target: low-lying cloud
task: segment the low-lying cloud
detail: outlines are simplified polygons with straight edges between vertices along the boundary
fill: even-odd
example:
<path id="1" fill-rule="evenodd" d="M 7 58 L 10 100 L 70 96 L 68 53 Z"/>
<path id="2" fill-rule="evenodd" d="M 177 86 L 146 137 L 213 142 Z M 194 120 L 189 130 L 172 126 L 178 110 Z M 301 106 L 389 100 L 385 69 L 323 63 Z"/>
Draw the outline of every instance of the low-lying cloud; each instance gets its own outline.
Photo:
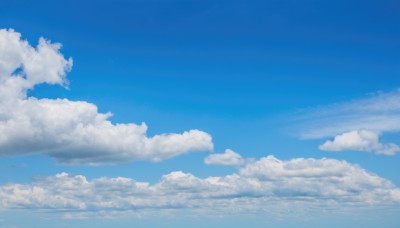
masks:
<path id="1" fill-rule="evenodd" d="M 37 178 L 32 184 L 22 184 L 10 183 L 0 186 L 0 209 L 25 209 L 75 212 L 124 211 L 132 211 L 139 212 L 149 210 L 180 210 L 205 211 L 209 213 L 275 213 L 283 209 L 284 205 L 291 205 L 298 204 L 305 208 L 312 206 L 323 206 L 325 210 L 334 207 L 393 205 L 400 205 L 400 190 L 389 181 L 366 171 L 358 166 L 347 162 L 333 159 L 308 159 L 300 158 L 283 161 L 272 156 L 268 156 L 247 164 L 231 175 L 202 178 L 181 171 L 173 172 L 163 176 L 159 182 L 152 184 L 122 177 L 111 178 L 105 177 L 88 180 L 85 176 L 62 173 L 52 176 Z"/>

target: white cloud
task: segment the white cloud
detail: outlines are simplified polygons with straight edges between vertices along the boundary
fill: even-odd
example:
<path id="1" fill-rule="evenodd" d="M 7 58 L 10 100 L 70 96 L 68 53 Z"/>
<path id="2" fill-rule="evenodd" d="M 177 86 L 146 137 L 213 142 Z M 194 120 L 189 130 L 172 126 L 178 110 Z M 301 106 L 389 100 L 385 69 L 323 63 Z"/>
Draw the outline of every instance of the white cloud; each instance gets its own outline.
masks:
<path id="1" fill-rule="evenodd" d="M 319 149 L 327 151 L 342 151 L 346 150 L 357 151 L 373 151 L 378 154 L 393 155 L 399 151 L 400 147 L 395 144 L 391 143 L 381 143 L 379 137 L 379 133 L 373 131 L 367 130 L 357 130 L 348 132 L 335 136 L 333 140 L 327 140 L 324 144 L 320 145 Z"/>
<path id="2" fill-rule="evenodd" d="M 299 123 L 297 127 L 298 135 L 304 139 L 315 139 L 335 136 L 347 132 L 360 129 L 368 129 L 377 132 L 396 132 L 400 131 L 400 90 L 386 93 L 377 93 L 363 99 L 357 99 L 349 102 L 345 102 L 318 108 L 311 110 L 307 110 L 303 113 L 297 116 L 297 120 Z"/>
<path id="3" fill-rule="evenodd" d="M 229 149 L 227 149 L 226 148 L 225 153 L 219 154 L 211 154 L 204 159 L 205 164 L 212 165 L 226 165 L 235 166 L 242 165 L 244 162 L 244 160 L 241 156 L 241 155 Z"/>
<path id="4" fill-rule="evenodd" d="M 102 177 L 91 180 L 79 175 L 75 176 L 66 173 L 62 173 L 52 176 L 37 178 L 32 184 L 19 184 L 11 183 L 0 185 L 0 209 L 35 209 L 39 211 L 48 210 L 69 213 L 68 217 L 75 217 L 70 213 L 78 213 L 80 218 L 83 212 L 121 212 L 132 211 L 137 212 L 175 210 L 223 214 L 240 213 L 286 213 L 285 208 L 293 209 L 294 205 L 298 205 L 301 211 L 310 208 L 323 207 L 325 211 L 336 207 L 343 208 L 355 206 L 358 211 L 360 206 L 400 205 L 400 190 L 389 181 L 366 171 L 358 166 L 334 159 L 308 159 L 300 158 L 284 161 L 278 159 L 272 156 L 268 156 L 247 164 L 236 173 L 230 175 L 201 178 L 179 171 L 164 175 L 160 181 L 154 184 L 121 177 L 113 178 Z"/>
<path id="5" fill-rule="evenodd" d="M 386 93 L 381 92 L 369 95 L 367 98 L 359 99 L 313 109 L 309 109 L 298 115 L 296 121 L 299 123 L 295 127 L 298 135 L 303 139 L 318 139 L 330 137 L 334 137 L 334 140 L 328 140 L 318 147 L 320 150 L 331 151 L 369 151 L 377 154 L 394 155 L 400 150 L 399 146 L 393 143 L 382 143 L 380 137 L 388 132 L 396 133 L 400 131 L 400 89 L 394 91 Z"/>
<path id="6" fill-rule="evenodd" d="M 41 38 L 37 47 L 33 48 L 27 41 L 21 40 L 20 34 L 11 30 L 1 29 L 0 34 L 0 155 L 15 155 L 35 153 L 42 153 L 54 157 L 59 163 L 76 164 L 100 164 L 122 162 L 134 160 L 158 161 L 193 151 L 208 151 L 213 149 L 211 136 L 204 132 L 197 130 L 186 131 L 181 134 L 162 134 L 151 137 L 146 136 L 147 127 L 144 123 L 140 125 L 132 124 L 114 124 L 109 121 L 110 113 L 99 113 L 96 105 L 82 101 L 72 101 L 65 99 L 39 99 L 32 97 L 27 97 L 27 90 L 32 89 L 35 85 L 43 83 L 63 85 L 67 85 L 66 74 L 72 67 L 72 59 L 66 59 L 59 51 L 61 44 L 53 44 Z"/>
<path id="7" fill-rule="evenodd" d="M 31 89 L 36 85 L 42 83 L 65 85 L 66 83 L 65 77 L 67 72 L 72 68 L 72 60 L 70 57 L 67 61 L 59 51 L 62 46 L 58 43 L 53 44 L 40 37 L 38 46 L 35 48 L 31 47 L 27 41 L 21 40 L 21 35 L 11 30 L 0 29 L 0 98 L 2 101 L 6 100 L 22 98 L 26 97 L 26 90 Z M 19 73 L 17 69 L 22 69 Z"/>

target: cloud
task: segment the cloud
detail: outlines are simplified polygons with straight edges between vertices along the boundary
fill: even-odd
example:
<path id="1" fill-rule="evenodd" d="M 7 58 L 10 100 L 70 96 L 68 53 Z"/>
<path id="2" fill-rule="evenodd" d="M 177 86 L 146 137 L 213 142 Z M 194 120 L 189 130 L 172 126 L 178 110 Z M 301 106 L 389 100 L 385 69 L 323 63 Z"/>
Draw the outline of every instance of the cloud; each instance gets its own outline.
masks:
<path id="1" fill-rule="evenodd" d="M 229 175 L 200 178 L 188 173 L 177 171 L 163 176 L 159 182 L 152 184 L 136 181 L 130 178 L 119 177 L 113 178 L 104 177 L 88 180 L 85 176 L 62 173 L 52 176 L 36 178 L 34 182 L 30 184 L 7 183 L 0 186 L 0 209 L 6 210 L 15 209 L 33 209 L 38 211 L 67 212 L 69 217 L 75 217 L 70 213 L 78 213 L 79 217 L 85 212 L 118 212 L 133 211 L 138 213 L 148 211 L 166 211 L 175 210 L 223 214 L 242 213 L 286 213 L 285 208 L 293 209 L 296 204 L 300 207 L 300 211 L 315 207 L 318 208 L 331 209 L 336 207 L 343 208 L 355 206 L 358 211 L 360 206 L 395 205 L 400 205 L 400 190 L 387 180 L 368 172 L 356 165 L 333 159 L 310 159 L 300 158 L 283 161 L 272 156 L 268 156 L 247 164 L 236 173 Z"/>
<path id="2" fill-rule="evenodd" d="M 72 68 L 72 58 L 66 59 L 59 51 L 62 45 L 40 38 L 37 48 L 30 46 L 28 42 L 21 39 L 21 35 L 15 31 L 2 29 L 0 33 L 0 155 L 17 155 L 37 153 L 45 154 L 55 158 L 58 162 L 66 164 L 83 164 L 87 165 L 108 164 L 136 160 L 159 161 L 193 151 L 208 151 L 213 149 L 212 139 L 210 135 L 200 130 L 191 130 L 178 134 L 162 134 L 151 137 L 146 136 L 147 127 L 145 123 L 138 125 L 133 123 L 125 124 L 114 124 L 109 121 L 110 113 L 99 113 L 96 105 L 83 101 L 71 101 L 67 99 L 38 99 L 34 97 L 27 97 L 27 91 L 42 83 L 62 85 L 67 86 L 66 73 Z"/>
<path id="3" fill-rule="evenodd" d="M 355 130 L 364 129 L 377 132 L 396 132 L 400 131 L 400 90 L 396 90 L 388 93 L 376 93 L 368 96 L 367 98 L 359 99 L 327 106 L 325 106 L 310 110 L 310 109 L 298 115 L 296 121 L 300 123 L 296 126 L 299 137 L 305 139 L 316 139 L 335 136 L 347 132 Z"/>
<path id="4" fill-rule="evenodd" d="M 378 154 L 393 155 L 399 151 L 400 151 L 400 147 L 398 145 L 391 143 L 381 143 L 379 138 L 379 134 L 377 132 L 366 130 L 357 130 L 348 132 L 335 136 L 333 140 L 328 140 L 323 144 L 319 146 L 319 150 L 332 151 L 342 151 L 346 150 L 357 151 L 373 151 Z"/>
<path id="5" fill-rule="evenodd" d="M 244 159 L 241 156 L 241 155 L 229 149 L 227 149 L 226 148 L 225 153 L 219 154 L 211 154 L 204 159 L 205 164 L 212 165 L 223 165 L 236 166 L 241 165 L 244 163 Z"/>
<path id="6" fill-rule="evenodd" d="M 375 152 L 376 154 L 395 155 L 400 149 L 398 145 L 391 143 L 381 143 L 380 136 L 387 132 L 396 132 L 400 131 L 400 89 L 394 91 L 385 93 L 382 92 L 371 94 L 366 98 L 354 100 L 307 110 L 297 116 L 296 121 L 299 123 L 295 127 L 298 136 L 302 139 L 318 139 L 330 137 L 334 137 L 334 140 L 328 140 L 318 147 L 320 150 L 331 151 L 358 151 Z"/>

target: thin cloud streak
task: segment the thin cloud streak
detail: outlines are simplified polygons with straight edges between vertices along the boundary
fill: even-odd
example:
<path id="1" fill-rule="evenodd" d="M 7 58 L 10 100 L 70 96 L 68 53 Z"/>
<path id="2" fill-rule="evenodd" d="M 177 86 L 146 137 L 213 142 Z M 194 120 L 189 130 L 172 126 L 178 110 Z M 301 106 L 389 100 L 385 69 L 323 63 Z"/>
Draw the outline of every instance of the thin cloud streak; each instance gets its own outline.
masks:
<path id="1" fill-rule="evenodd" d="M 318 139 L 328 137 L 336 136 L 336 135 L 355 130 L 365 129 L 377 132 L 395 132 L 400 131 L 400 90 L 394 90 L 396 91 L 385 93 L 377 93 L 363 99 L 357 99 L 349 102 L 345 102 L 313 109 L 306 110 L 299 114 L 296 118 L 295 130 L 297 131 L 297 135 L 302 139 Z"/>

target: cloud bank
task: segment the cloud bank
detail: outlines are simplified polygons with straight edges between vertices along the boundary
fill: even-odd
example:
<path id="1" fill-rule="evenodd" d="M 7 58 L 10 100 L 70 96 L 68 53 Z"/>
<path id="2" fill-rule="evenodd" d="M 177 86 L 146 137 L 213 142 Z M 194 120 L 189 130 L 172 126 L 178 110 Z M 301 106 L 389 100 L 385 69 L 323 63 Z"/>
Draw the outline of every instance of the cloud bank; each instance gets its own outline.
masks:
<path id="1" fill-rule="evenodd" d="M 110 113 L 99 113 L 96 105 L 83 101 L 71 101 L 67 99 L 38 99 L 34 97 L 27 97 L 27 91 L 42 83 L 67 86 L 66 74 L 72 67 L 72 58 L 66 59 L 60 52 L 61 45 L 40 38 L 38 46 L 34 48 L 26 41 L 21 39 L 21 35 L 11 29 L 10 30 L 0 29 L 0 155 L 19 155 L 37 153 L 46 154 L 56 159 L 59 163 L 92 165 L 107 164 L 137 160 L 144 160 L 156 162 L 193 151 L 209 151 L 213 149 L 212 137 L 203 131 L 195 130 L 186 131 L 180 134 L 162 134 L 151 137 L 146 136 L 147 127 L 145 123 L 138 125 L 133 123 L 125 124 L 114 124 L 109 121 Z"/>
<path id="2" fill-rule="evenodd" d="M 10 183 L 0 186 L 0 209 L 27 209 L 75 212 L 124 211 L 133 211 L 138 212 L 155 209 L 160 210 L 188 210 L 211 213 L 272 213 L 284 210 L 284 206 L 299 204 L 305 209 L 311 206 L 321 206 L 325 209 L 333 207 L 391 205 L 398 206 L 400 202 L 400 190 L 389 181 L 366 171 L 358 166 L 334 159 L 308 159 L 300 158 L 283 161 L 272 156 L 268 156 L 247 164 L 232 175 L 201 178 L 181 171 L 173 172 L 163 176 L 159 182 L 152 184 L 122 177 L 112 178 L 103 177 L 89 180 L 85 176 L 62 173 L 52 176 L 37 178 L 32 184 L 22 184 Z"/>

